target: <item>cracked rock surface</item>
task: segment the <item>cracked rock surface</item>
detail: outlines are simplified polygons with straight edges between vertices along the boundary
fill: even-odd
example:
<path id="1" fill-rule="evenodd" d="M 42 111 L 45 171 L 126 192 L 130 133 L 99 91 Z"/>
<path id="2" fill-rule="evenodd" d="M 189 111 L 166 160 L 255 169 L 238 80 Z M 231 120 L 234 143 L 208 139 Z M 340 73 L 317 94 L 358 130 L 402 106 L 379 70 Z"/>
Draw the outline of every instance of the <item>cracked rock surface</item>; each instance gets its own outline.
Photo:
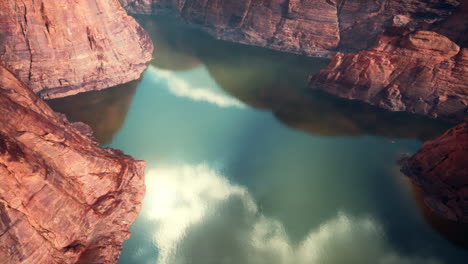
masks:
<path id="1" fill-rule="evenodd" d="M 123 241 L 129 237 L 128 229 L 137 216 L 145 192 L 143 171 L 146 164 L 142 161 L 137 161 L 117 150 L 100 148 L 91 136 L 92 130 L 84 123 L 69 123 L 63 115 L 54 112 L 23 83 L 0 63 L 0 238 L 0 263 L 35 263 L 116 263 L 121 252 Z"/>
<path id="2" fill-rule="evenodd" d="M 70 0 L 50 1 L 28 0 L 5 0 L 0 2 L 0 58 L 14 73 L 20 80 L 24 82 L 37 94 L 41 97 L 47 99 L 67 96 L 81 92 L 106 88 L 137 79 L 146 67 L 146 63 L 152 58 L 153 45 L 146 32 L 124 10 L 117 1 L 109 0 L 82 0 L 78 1 Z"/>
<path id="3" fill-rule="evenodd" d="M 450 220 L 468 223 L 468 165 L 467 161 L 468 153 L 468 123 L 464 122 L 448 130 L 445 134 L 434 140 L 426 142 L 420 150 L 412 157 L 403 161 L 402 171 L 413 180 L 412 181 L 422 188 L 425 204 L 437 214 Z"/>
<path id="4" fill-rule="evenodd" d="M 360 52 L 347 54 L 336 53 L 328 67 L 312 77 L 311 86 L 344 98 L 358 100 L 393 111 L 404 111 L 428 116 L 454 122 L 461 122 L 465 117 L 468 111 L 468 49 L 458 45 L 446 37 L 431 31 L 398 32 L 405 29 L 398 28 L 393 32 L 387 32 L 380 37 L 375 47 Z"/>
<path id="5" fill-rule="evenodd" d="M 311 56 L 329 57 L 337 50 L 342 52 L 357 51 L 370 47 L 379 34 L 386 28 L 393 25 L 424 29 L 445 20 L 458 6 L 461 1 L 453 0 L 432 0 L 428 1 L 406 0 L 275 0 L 268 1 L 262 0 L 207 0 L 203 1 L 195 0 L 119 0 L 124 8 L 130 13 L 139 14 L 157 14 L 163 12 L 171 12 L 177 14 L 189 23 L 202 27 L 218 38 L 226 40 Z"/>

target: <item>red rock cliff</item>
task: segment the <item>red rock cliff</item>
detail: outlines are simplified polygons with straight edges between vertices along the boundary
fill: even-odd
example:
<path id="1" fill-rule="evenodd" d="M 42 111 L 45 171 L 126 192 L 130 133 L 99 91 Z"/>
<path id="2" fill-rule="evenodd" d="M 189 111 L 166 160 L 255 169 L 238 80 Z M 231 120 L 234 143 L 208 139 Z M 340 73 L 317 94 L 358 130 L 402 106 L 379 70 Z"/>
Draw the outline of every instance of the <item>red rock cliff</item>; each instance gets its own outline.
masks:
<path id="1" fill-rule="evenodd" d="M 151 59 L 153 46 L 148 36 L 132 17 L 129 17 L 117 1 L 113 0 L 85 0 L 75 1 L 71 0 L 49 1 L 19 0 L 1 0 L 0 5 L 0 59 L 24 82 L 36 93 L 43 98 L 56 98 L 91 90 L 98 90 L 137 79 L 146 67 L 145 63 Z"/>
<path id="2" fill-rule="evenodd" d="M 10 72 L 0 65 L 0 242 L 0 264 L 72 263 L 116 263 L 120 254 L 123 241 L 129 237 L 128 229 L 137 216 L 144 194 L 143 161 L 137 161 L 117 150 L 99 148 L 89 136 L 90 130 L 88 126 L 82 123 L 69 123 L 64 116 L 54 112 Z"/>
<path id="3" fill-rule="evenodd" d="M 431 31 L 418 31 L 413 33 L 403 32 L 395 32 L 382 35 L 375 47 L 355 54 L 336 54 L 327 68 L 311 78 L 311 86 L 320 88 L 332 94 L 349 99 L 356 99 L 393 111 L 403 111 L 420 114 L 455 122 L 459 122 L 463 120 L 468 110 L 468 49 L 460 47 L 446 37 Z"/>
<path id="4" fill-rule="evenodd" d="M 426 28 L 440 21 L 444 21 L 460 3 L 455 0 L 433 0 L 429 1 L 403 0 L 275 0 L 268 1 L 264 0 L 211 0 L 207 1 L 189 0 L 119 0 L 130 13 L 151 14 L 167 11 L 175 12 L 188 22 L 205 28 L 215 36 L 221 39 L 255 45 L 290 52 L 314 56 L 330 56 L 334 50 L 347 51 L 354 51 L 364 49 L 372 45 L 376 37 L 386 28 L 392 25 L 404 25 L 409 27 Z"/>
<path id="5" fill-rule="evenodd" d="M 413 182 L 421 187 L 426 205 L 439 215 L 451 220 L 468 223 L 468 165 L 467 161 L 468 153 L 468 123 L 464 122 L 447 131 L 445 134 L 435 140 L 426 142 L 421 149 L 412 157 L 403 162 L 402 171 L 411 178 Z"/>

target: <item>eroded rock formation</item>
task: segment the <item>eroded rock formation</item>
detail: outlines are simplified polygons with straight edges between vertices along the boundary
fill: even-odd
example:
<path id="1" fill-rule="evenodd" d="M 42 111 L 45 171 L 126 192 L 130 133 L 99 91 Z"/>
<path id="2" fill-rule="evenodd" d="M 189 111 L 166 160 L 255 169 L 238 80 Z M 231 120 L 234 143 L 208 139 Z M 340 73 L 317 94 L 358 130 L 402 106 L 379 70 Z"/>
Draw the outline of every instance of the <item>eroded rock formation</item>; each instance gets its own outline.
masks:
<path id="1" fill-rule="evenodd" d="M 5 0 L 0 2 L 0 59 L 24 82 L 36 93 L 43 98 L 54 98 L 75 94 L 79 92 L 102 89 L 138 79 L 142 71 L 146 68 L 146 64 L 152 57 L 153 46 L 148 36 L 132 17 L 128 16 L 117 1 L 109 0 L 85 0 L 81 1 L 65 0 L 57 1 Z"/>
<path id="2" fill-rule="evenodd" d="M 406 32 L 403 28 L 397 28 L 389 30 L 379 38 L 375 47 L 355 54 L 348 54 L 336 53 L 328 67 L 312 78 L 311 85 L 344 98 L 360 100 L 376 106 L 395 111 L 403 111 L 420 114 L 455 122 L 459 122 L 463 120 L 468 110 L 468 49 L 460 47 L 446 37 L 431 31 Z"/>
<path id="3" fill-rule="evenodd" d="M 90 137 L 91 129 L 83 123 L 69 123 L 63 115 L 54 112 L 8 70 L 0 64 L 0 245 L 0 263 L 35 263 L 116 263 L 120 254 L 123 241 L 129 237 L 128 229 L 137 216 L 144 194 L 143 161 L 137 161 L 117 150 L 97 148 L 97 143 Z"/>
<path id="4" fill-rule="evenodd" d="M 402 171 L 411 178 L 413 182 L 421 187 L 426 205 L 439 215 L 450 220 L 468 223 L 468 165 L 467 161 L 468 153 L 468 123 L 464 122 L 451 129 L 435 140 L 426 142 L 420 150 L 412 157 L 403 161 Z"/>
<path id="5" fill-rule="evenodd" d="M 259 0 L 213 0 L 209 1 L 187 0 L 119 0 L 129 13 L 144 14 L 155 14 L 167 11 L 171 11 L 179 15 L 190 24 L 199 25 L 217 37 L 226 40 L 254 45 L 290 52 L 314 56 L 331 56 L 334 50 L 346 51 L 355 51 L 370 47 L 373 43 L 375 38 L 387 27 L 393 25 L 421 28 L 426 28 L 446 19 L 460 3 L 456 0 L 433 0 L 429 1 L 403 0 L 370 0 L 366 1 L 350 0 L 275 0 L 271 1 Z"/>

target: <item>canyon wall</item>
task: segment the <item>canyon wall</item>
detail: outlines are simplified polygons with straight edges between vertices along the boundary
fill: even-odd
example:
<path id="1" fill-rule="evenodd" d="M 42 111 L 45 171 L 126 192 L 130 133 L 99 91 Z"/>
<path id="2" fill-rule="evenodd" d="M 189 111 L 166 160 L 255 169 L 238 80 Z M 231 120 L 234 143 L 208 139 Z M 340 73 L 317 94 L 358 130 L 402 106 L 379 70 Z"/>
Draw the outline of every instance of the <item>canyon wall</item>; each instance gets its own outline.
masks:
<path id="1" fill-rule="evenodd" d="M 467 36 L 468 24 L 466 17 L 468 10 L 468 1 L 461 2 L 455 11 L 445 20 L 431 25 L 431 31 L 423 30 L 416 30 L 405 25 L 386 29 L 378 38 L 373 47 L 359 52 L 346 54 L 339 53 L 335 54 L 329 66 L 316 75 L 312 76 L 310 86 L 321 89 L 338 96 L 349 99 L 355 99 L 393 111 L 404 111 L 446 120 L 456 123 L 465 120 L 468 113 L 468 40 Z"/>
<path id="2" fill-rule="evenodd" d="M 375 47 L 355 54 L 336 54 L 327 68 L 312 77 L 310 85 L 343 98 L 360 100 L 379 107 L 394 111 L 404 111 L 428 116 L 455 122 L 461 122 L 465 117 L 468 110 L 468 49 L 460 47 L 446 37 L 431 31 L 406 32 L 399 27 L 392 32 L 387 32 L 380 37 Z"/>
<path id="3" fill-rule="evenodd" d="M 117 150 L 100 148 L 91 136 L 92 130 L 84 123 L 69 123 L 63 115 L 54 112 L 23 83 L 15 77 L 11 71 L 0 65 L 0 249 L 0 263 L 30 264 L 43 263 L 116 263 L 121 252 L 123 241 L 130 236 L 128 230 L 131 224 L 137 217 L 145 191 L 143 171 L 146 164 L 142 161 L 137 161 Z"/>
<path id="4" fill-rule="evenodd" d="M 459 5 L 459 1 L 453 0 L 432 0 L 428 1 L 404 0 L 369 0 L 365 1 L 351 0 L 241 0 L 236 1 L 226 0 L 210 0 L 206 1 L 190 0 L 119 0 L 129 13 L 140 14 L 157 14 L 163 12 L 171 12 L 175 13 L 191 24 L 197 25 L 205 29 L 217 38 L 311 56 L 329 57 L 337 50 L 346 52 L 361 50 L 372 46 L 376 38 L 385 28 L 394 25 L 423 29 L 427 29 L 446 19 Z"/>
<path id="5" fill-rule="evenodd" d="M 468 148 L 468 123 L 464 122 L 448 130 L 445 134 L 434 140 L 426 142 L 420 150 L 412 157 L 402 161 L 402 172 L 409 176 L 416 185 L 420 186 L 423 194 L 423 199 L 426 205 L 437 214 L 447 219 L 464 223 L 468 223 L 468 166 L 467 162 Z"/>
<path id="6" fill-rule="evenodd" d="M 128 16 L 118 2 L 113 0 L 82 0 L 78 1 L 68 0 L 55 1 L 15 0 L 1 0 L 0 5 L 0 58 L 14 73 L 20 80 L 24 82 L 39 96 L 47 99 L 66 96 L 81 92 L 106 88 L 137 79 L 146 67 L 146 63 L 152 58 L 153 45 L 147 34 L 136 22 L 132 17 Z"/>

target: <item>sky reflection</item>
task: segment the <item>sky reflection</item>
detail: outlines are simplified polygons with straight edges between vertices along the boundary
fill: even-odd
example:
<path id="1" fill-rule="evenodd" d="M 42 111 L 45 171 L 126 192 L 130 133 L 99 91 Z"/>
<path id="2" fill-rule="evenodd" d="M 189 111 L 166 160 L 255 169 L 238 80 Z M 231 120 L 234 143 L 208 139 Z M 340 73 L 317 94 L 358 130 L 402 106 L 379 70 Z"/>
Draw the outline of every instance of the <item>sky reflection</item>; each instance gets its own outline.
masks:
<path id="1" fill-rule="evenodd" d="M 271 112 L 236 105 L 222 106 L 210 97 L 198 97 L 191 95 L 190 90 L 205 89 L 218 96 L 231 98 L 218 87 L 204 67 L 200 65 L 189 70 L 170 73 L 153 68 L 145 73 L 136 93 L 125 123 L 110 145 L 148 163 L 146 178 L 148 191 L 141 214 L 131 229 L 132 237 L 125 244 L 120 263 L 125 264 L 155 263 L 160 264 L 225 264 L 233 263 L 324 264 L 375 263 L 379 264 L 422 263 L 456 263 L 462 253 L 447 245 L 422 220 L 408 194 L 400 187 L 398 170 L 394 162 L 401 153 L 416 151 L 422 142 L 415 140 L 369 136 L 351 137 L 335 137 L 311 135 L 291 128 L 278 121 Z M 170 88 L 174 79 L 189 91 L 181 95 Z"/>
<path id="2" fill-rule="evenodd" d="M 192 70 L 177 73 L 167 70 L 158 69 L 153 66 L 149 66 L 148 71 L 152 73 L 151 75 L 156 81 L 165 82 L 165 85 L 161 87 L 166 87 L 170 92 L 176 96 L 186 98 L 195 101 L 207 102 L 215 105 L 219 107 L 237 107 L 241 108 L 245 107 L 243 103 L 232 97 L 226 95 L 223 91 L 219 89 L 214 81 L 210 78 L 208 73 L 204 67 L 198 67 Z M 183 74 L 190 76 L 203 76 L 207 77 L 205 82 L 202 87 L 197 87 L 195 82 L 190 82 L 178 76 Z"/>
<path id="3" fill-rule="evenodd" d="M 146 231 L 148 236 L 152 236 L 155 247 L 160 255 L 146 263 L 171 264 L 195 263 L 214 264 L 224 263 L 265 264 L 334 264 L 338 263 L 415 264 L 436 264 L 442 263 L 433 258 L 423 258 L 399 255 L 387 242 L 382 228 L 377 221 L 369 217 L 354 217 L 342 212 L 325 222 L 317 228 L 313 229 L 298 244 L 291 242 L 281 222 L 273 218 L 264 216 L 247 188 L 232 183 L 219 173 L 205 164 L 191 165 L 183 164 L 178 166 L 171 166 L 149 169 L 146 175 L 147 193 L 142 217 L 153 224 L 153 228 Z M 135 259 L 145 253 L 137 250 L 133 254 Z"/>

